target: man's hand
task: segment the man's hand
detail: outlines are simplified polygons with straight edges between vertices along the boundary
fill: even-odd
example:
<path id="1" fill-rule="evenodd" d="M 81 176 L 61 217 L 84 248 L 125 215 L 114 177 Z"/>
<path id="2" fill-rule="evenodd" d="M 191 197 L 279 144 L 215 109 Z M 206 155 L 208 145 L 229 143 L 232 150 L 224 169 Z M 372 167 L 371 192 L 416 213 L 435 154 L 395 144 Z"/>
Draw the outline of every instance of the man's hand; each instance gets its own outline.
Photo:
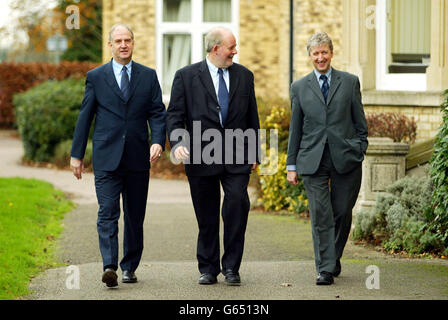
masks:
<path id="1" fill-rule="evenodd" d="M 150 162 L 155 162 L 161 157 L 163 148 L 162 147 L 160 144 L 152 144 L 150 150 Z"/>
<path id="2" fill-rule="evenodd" d="M 254 163 L 253 165 L 252 163 L 251 170 L 253 171 L 257 169 L 258 163 Z"/>
<path id="3" fill-rule="evenodd" d="M 81 179 L 82 179 L 82 173 L 85 172 L 83 161 L 82 159 L 78 159 L 71 157 L 70 163 L 70 167 L 72 170 L 74 175 L 78 180 Z"/>
<path id="4" fill-rule="evenodd" d="M 298 184 L 298 176 L 296 171 L 288 171 L 287 176 L 287 181 L 291 184 L 295 186 Z"/>
<path id="5" fill-rule="evenodd" d="M 190 154 L 187 148 L 183 146 L 178 146 L 174 151 L 174 155 L 176 159 L 180 161 L 184 161 L 188 159 L 189 159 Z"/>

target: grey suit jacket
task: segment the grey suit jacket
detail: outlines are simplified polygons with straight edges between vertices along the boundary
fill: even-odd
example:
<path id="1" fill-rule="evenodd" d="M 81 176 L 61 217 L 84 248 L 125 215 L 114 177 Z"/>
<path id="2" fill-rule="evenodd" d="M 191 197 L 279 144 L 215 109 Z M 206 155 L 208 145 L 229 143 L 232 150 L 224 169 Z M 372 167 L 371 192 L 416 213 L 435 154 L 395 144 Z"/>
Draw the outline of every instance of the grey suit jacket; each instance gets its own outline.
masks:
<path id="1" fill-rule="evenodd" d="M 313 72 L 292 84 L 291 89 L 291 99 L 292 115 L 290 125 L 287 165 L 296 165 L 297 174 L 314 174 L 318 169 L 327 138 L 331 155 L 336 171 L 341 174 L 349 172 L 358 166 L 363 160 L 368 144 L 368 130 L 361 98 L 359 79 L 354 75 L 333 69 L 331 83 L 326 104 L 319 86 L 318 80 Z"/>

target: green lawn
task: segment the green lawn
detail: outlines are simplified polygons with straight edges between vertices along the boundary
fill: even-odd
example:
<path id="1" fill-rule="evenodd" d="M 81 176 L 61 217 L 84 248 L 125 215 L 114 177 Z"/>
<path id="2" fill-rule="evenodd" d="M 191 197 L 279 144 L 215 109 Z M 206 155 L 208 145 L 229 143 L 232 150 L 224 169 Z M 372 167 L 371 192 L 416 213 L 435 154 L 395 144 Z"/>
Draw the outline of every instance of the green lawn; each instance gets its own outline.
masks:
<path id="1" fill-rule="evenodd" d="M 51 184 L 33 179 L 11 178 L 0 178 L 0 300 L 12 299 L 29 294 L 28 285 L 32 277 L 46 268 L 56 265 L 54 257 L 55 240 L 62 231 L 62 219 L 65 213 L 71 210 L 74 206 L 61 191 L 55 190 Z"/>

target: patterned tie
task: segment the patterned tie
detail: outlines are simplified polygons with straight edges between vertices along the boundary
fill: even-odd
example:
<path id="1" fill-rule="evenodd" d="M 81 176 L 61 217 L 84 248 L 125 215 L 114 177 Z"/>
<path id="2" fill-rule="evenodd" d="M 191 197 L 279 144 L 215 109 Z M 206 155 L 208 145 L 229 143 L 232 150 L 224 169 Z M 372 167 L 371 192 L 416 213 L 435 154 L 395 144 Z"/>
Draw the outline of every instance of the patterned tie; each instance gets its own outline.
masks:
<path id="1" fill-rule="evenodd" d="M 325 100 L 325 103 L 327 103 L 327 101 L 329 89 L 328 79 L 326 75 L 321 75 L 320 78 L 320 80 L 323 80 L 323 84 L 321 88 L 321 90 Z"/>
<path id="2" fill-rule="evenodd" d="M 129 97 L 130 85 L 129 79 L 126 66 L 123 66 L 122 70 L 121 85 L 121 90 L 125 99 L 128 100 Z"/>
<path id="3" fill-rule="evenodd" d="M 220 109 L 222 122 L 223 127 L 225 125 L 228 112 L 229 102 L 229 95 L 224 78 L 223 77 L 223 71 L 220 67 L 218 70 L 219 78 L 218 96 L 218 100 L 220 105 Z"/>

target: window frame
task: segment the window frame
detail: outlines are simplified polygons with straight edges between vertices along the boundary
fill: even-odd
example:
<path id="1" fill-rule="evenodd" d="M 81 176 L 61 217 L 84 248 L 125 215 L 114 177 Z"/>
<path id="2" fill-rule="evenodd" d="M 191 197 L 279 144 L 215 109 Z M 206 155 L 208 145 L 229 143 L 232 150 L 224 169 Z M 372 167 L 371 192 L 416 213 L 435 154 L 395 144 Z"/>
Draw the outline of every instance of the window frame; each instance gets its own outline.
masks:
<path id="1" fill-rule="evenodd" d="M 239 39 L 239 0 L 231 0 L 231 22 L 203 22 L 203 0 L 191 0 L 191 22 L 163 22 L 163 0 L 156 0 L 156 68 L 161 86 L 164 79 L 163 68 L 163 38 L 165 34 L 189 34 L 191 37 L 191 63 L 195 63 L 203 60 L 204 45 L 203 40 L 203 35 L 214 27 L 222 26 L 231 30 L 237 39 Z M 168 101 L 170 96 L 170 92 L 163 92 L 163 100 Z M 239 61 L 238 54 L 234 58 L 234 63 Z"/>
<path id="2" fill-rule="evenodd" d="M 387 56 L 387 0 L 377 0 L 376 15 L 376 89 L 379 90 L 415 91 L 427 91 L 427 73 L 400 73 L 394 74 L 388 73 Z"/>

